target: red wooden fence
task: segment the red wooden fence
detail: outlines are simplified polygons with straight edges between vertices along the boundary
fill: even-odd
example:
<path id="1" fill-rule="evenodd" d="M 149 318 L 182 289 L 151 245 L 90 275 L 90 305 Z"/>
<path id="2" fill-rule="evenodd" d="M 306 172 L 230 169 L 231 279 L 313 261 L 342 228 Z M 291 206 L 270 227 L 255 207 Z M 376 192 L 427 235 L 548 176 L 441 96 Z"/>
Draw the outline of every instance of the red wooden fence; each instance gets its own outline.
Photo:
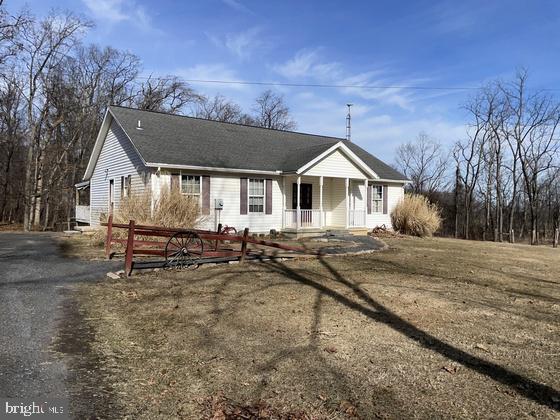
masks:
<path id="1" fill-rule="evenodd" d="M 195 233 L 210 249 L 204 249 L 196 264 L 207 262 L 218 262 L 222 259 L 239 259 L 240 263 L 244 262 L 247 257 L 257 255 L 252 253 L 248 248 L 248 244 L 260 245 L 294 252 L 313 253 L 307 249 L 250 237 L 248 228 L 244 229 L 243 235 L 222 234 L 222 225 L 218 226 L 217 232 L 206 230 L 162 227 L 158 226 L 136 225 L 135 220 L 130 220 L 128 224 L 113 223 L 112 214 L 106 223 L 101 224 L 107 227 L 107 235 L 105 245 L 106 258 L 111 259 L 114 255 L 111 245 L 116 244 L 125 245 L 125 273 L 129 277 L 134 266 L 134 255 L 166 256 L 165 248 L 168 240 L 176 233 Z M 113 232 L 114 228 L 127 230 L 127 239 L 115 238 Z M 231 243 L 241 243 L 240 250 L 224 247 L 224 241 Z M 166 238 L 166 240 L 146 240 L 145 237 Z M 142 239 L 137 239 L 136 236 L 142 236 Z"/>

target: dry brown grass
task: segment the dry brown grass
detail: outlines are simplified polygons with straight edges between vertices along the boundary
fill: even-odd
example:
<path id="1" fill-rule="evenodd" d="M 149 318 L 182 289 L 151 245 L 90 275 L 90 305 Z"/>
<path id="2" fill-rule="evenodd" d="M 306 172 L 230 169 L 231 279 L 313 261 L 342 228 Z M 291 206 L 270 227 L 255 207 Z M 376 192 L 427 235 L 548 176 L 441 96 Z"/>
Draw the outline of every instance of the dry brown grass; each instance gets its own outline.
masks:
<path id="1" fill-rule="evenodd" d="M 387 240 L 392 249 L 379 253 L 322 259 L 216 266 L 193 271 L 152 273 L 125 280 L 82 286 L 80 312 L 94 331 L 91 347 L 102 362 L 98 369 L 88 369 L 106 377 L 122 410 L 112 416 L 135 418 L 210 418 L 234 403 L 245 414 L 245 407 L 264 407 L 275 413 L 308 412 L 307 418 L 418 418 L 558 418 L 560 381 L 558 355 L 560 344 L 560 253 L 550 248 L 433 238 L 405 237 Z M 208 410 L 208 399 L 219 401 Z M 227 407 L 222 407 L 221 395 L 228 400 Z"/>
<path id="2" fill-rule="evenodd" d="M 147 191 L 142 194 L 136 194 L 121 200 L 119 207 L 115 210 L 113 218 L 113 223 L 122 223 L 126 224 L 133 220 L 138 224 L 170 227 L 193 228 L 204 221 L 204 217 L 201 213 L 198 200 L 184 195 L 178 190 L 163 189 L 160 194 L 160 198 L 154 203 L 153 211 L 151 208 L 151 192 Z M 102 227 L 89 236 L 92 245 L 98 245 L 104 243 L 106 236 L 106 228 Z M 125 231 L 117 229 L 113 231 L 113 235 L 118 238 L 125 238 Z"/>
<path id="3" fill-rule="evenodd" d="M 165 189 L 161 191 L 159 199 L 154 204 L 153 212 L 151 206 L 151 193 L 149 192 L 139 195 L 133 195 L 122 200 L 119 207 L 115 212 L 114 221 L 117 223 L 127 223 L 131 220 L 135 220 L 136 224 L 158 225 L 156 226 L 173 227 L 192 228 L 201 222 L 202 217 L 198 200 L 184 195 L 179 190 L 172 190 Z"/>
<path id="4" fill-rule="evenodd" d="M 426 197 L 414 194 L 406 194 L 404 198 L 396 205 L 391 214 L 392 227 L 397 231 L 404 234 L 422 237 L 431 236 L 440 228 L 442 221 L 439 208 L 434 204 L 429 203 Z"/>

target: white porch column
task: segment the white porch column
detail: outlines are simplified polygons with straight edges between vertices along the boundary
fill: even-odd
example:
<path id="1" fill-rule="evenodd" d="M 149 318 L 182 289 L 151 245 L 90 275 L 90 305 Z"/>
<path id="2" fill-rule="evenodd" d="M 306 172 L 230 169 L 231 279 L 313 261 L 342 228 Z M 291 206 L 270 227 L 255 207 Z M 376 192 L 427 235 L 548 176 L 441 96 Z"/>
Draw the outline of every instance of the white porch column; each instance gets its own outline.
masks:
<path id="1" fill-rule="evenodd" d="M 363 211 L 364 211 L 363 224 L 364 227 L 367 226 L 367 208 L 368 204 L 367 200 L 368 194 L 367 188 L 368 190 L 368 181 L 366 178 L 364 181 L 364 195 L 363 204 L 364 202 Z"/>
<path id="2" fill-rule="evenodd" d="M 319 217 L 320 217 L 319 226 L 321 229 L 323 226 L 323 176 L 320 176 L 320 204 L 319 208 L 320 212 Z"/>
<path id="3" fill-rule="evenodd" d="M 345 223 L 345 227 L 348 228 L 349 226 L 349 178 L 345 178 L 345 204 L 346 212 Z"/>
<path id="4" fill-rule="evenodd" d="M 296 228 L 299 229 L 301 225 L 300 203 L 300 194 L 301 176 L 297 176 L 297 204 L 296 208 L 297 212 L 296 221 Z"/>
<path id="5" fill-rule="evenodd" d="M 286 200 L 287 202 L 286 193 L 286 178 L 284 175 L 282 178 L 283 182 L 282 193 L 282 228 L 284 229 L 286 226 Z"/>

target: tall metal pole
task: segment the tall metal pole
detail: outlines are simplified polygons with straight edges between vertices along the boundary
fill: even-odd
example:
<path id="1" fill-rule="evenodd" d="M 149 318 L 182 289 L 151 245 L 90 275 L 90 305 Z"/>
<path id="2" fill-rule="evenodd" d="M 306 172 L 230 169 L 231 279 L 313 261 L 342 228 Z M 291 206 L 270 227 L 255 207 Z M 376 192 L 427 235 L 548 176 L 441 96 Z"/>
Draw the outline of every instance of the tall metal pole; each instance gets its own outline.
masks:
<path id="1" fill-rule="evenodd" d="M 346 140 L 351 141 L 351 108 L 353 104 L 349 103 L 347 105 L 348 109 L 348 113 L 346 119 Z"/>

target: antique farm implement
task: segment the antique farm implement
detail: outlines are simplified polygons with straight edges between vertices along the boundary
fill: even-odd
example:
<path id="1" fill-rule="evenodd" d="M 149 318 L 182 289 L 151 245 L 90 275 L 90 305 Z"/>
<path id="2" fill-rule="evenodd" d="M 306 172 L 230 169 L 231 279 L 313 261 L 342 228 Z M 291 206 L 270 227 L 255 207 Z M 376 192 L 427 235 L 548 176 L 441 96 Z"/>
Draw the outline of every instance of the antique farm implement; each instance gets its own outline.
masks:
<path id="1" fill-rule="evenodd" d="M 193 229 L 173 228 L 156 226 L 136 225 L 135 220 L 130 220 L 128 224 L 113 223 L 111 215 L 106 223 L 101 224 L 107 227 L 107 233 L 105 245 L 106 257 L 111 258 L 115 255 L 112 244 L 119 244 L 125 247 L 125 272 L 128 277 L 133 269 L 152 268 L 173 268 L 180 269 L 195 266 L 206 263 L 215 263 L 233 261 L 243 262 L 247 259 L 262 258 L 267 256 L 263 249 L 248 249 L 249 244 L 292 252 L 312 253 L 307 249 L 259 239 L 250 236 L 248 227 L 244 230 L 242 235 L 238 234 L 235 228 L 219 225 L 216 231 Z M 135 255 L 162 257 L 158 260 L 134 260 Z M 115 229 L 126 230 L 126 239 L 115 234 Z"/>

